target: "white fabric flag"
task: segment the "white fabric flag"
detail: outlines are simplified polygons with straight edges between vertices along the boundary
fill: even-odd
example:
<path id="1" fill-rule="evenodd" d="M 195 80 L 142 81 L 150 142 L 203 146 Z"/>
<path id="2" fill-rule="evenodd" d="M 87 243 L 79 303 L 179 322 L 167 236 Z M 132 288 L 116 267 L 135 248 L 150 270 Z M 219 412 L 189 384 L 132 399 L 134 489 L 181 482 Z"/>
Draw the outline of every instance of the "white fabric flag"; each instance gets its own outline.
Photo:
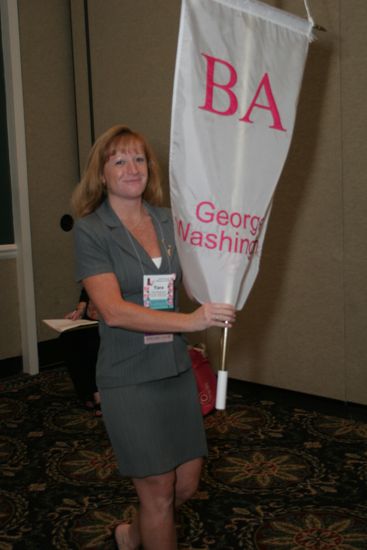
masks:
<path id="1" fill-rule="evenodd" d="M 183 0 L 177 54 L 173 97 L 170 154 L 170 186 L 176 241 L 188 289 L 200 303 L 211 301 L 232 303 L 238 310 L 243 307 L 257 275 L 264 237 L 274 191 L 282 170 L 289 148 L 294 126 L 297 103 L 309 42 L 312 37 L 312 22 L 303 19 L 255 0 Z"/>

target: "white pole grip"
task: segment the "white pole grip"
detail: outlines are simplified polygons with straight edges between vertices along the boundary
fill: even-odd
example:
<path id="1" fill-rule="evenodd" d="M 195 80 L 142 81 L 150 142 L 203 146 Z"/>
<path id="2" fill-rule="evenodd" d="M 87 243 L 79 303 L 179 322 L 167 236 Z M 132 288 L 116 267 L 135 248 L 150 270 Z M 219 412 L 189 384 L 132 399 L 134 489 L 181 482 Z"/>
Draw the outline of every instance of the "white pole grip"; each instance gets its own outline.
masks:
<path id="1" fill-rule="evenodd" d="M 225 410 L 226 406 L 227 387 L 228 375 L 228 371 L 224 370 L 219 370 L 217 374 L 217 383 L 216 402 L 215 406 L 217 410 Z"/>

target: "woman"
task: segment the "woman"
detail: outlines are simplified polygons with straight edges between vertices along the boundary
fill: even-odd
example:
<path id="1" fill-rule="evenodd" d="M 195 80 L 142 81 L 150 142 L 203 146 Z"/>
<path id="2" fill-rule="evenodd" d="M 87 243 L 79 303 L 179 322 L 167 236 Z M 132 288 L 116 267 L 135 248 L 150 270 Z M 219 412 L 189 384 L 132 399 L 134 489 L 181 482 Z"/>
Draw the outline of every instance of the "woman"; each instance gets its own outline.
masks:
<path id="1" fill-rule="evenodd" d="M 163 198 L 157 161 L 145 137 L 120 124 L 105 132 L 96 142 L 91 151 L 83 177 L 73 196 L 74 211 L 78 219 L 75 225 L 77 275 L 98 310 L 101 340 L 97 365 L 97 384 L 100 394 L 104 420 L 122 475 L 131 477 L 139 499 L 139 511 L 131 525 L 119 524 L 114 532 L 118 549 L 131 550 L 142 544 L 145 550 L 172 550 L 177 549 L 174 510 L 194 494 L 198 485 L 203 458 L 207 455 L 206 440 L 196 386 L 183 333 L 203 330 L 212 326 L 222 327 L 236 318 L 232 305 L 209 303 L 201 306 L 191 313 L 180 313 L 177 308 L 177 288 L 181 279 L 181 272 L 174 240 L 173 224 L 169 210 L 158 206 Z"/>

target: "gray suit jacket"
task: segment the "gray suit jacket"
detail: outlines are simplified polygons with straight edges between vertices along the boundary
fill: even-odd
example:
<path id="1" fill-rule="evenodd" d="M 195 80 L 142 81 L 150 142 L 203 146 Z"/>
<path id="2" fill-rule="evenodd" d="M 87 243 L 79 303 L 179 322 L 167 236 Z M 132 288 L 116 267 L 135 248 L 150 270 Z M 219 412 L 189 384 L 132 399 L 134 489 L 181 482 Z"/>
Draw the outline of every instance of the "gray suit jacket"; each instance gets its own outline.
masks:
<path id="1" fill-rule="evenodd" d="M 106 199 L 95 212 L 77 221 L 74 227 L 76 262 L 76 277 L 79 282 L 88 276 L 112 272 L 116 275 L 125 300 L 138 304 L 143 306 L 143 274 L 176 273 L 175 290 L 177 311 L 178 286 L 181 280 L 181 270 L 175 244 L 172 217 L 169 209 L 154 207 L 144 203 L 153 220 L 161 250 L 162 262 L 159 270 L 147 253 L 122 224 Z M 103 321 L 99 322 L 101 341 L 97 365 L 97 386 L 102 387 L 112 387 L 133 384 L 174 376 L 190 368 L 191 363 L 187 350 L 187 344 L 182 335 L 175 333 L 173 343 L 144 344 L 144 334 L 124 329 L 109 327 Z"/>

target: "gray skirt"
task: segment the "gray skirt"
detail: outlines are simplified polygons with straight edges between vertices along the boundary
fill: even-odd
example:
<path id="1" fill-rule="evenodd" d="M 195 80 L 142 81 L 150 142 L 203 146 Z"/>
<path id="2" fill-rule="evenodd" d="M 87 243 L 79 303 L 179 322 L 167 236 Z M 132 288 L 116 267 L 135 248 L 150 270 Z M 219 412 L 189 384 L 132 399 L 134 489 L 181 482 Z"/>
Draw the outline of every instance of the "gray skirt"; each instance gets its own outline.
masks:
<path id="1" fill-rule="evenodd" d="M 140 478 L 165 473 L 190 460 L 207 455 L 206 439 L 196 383 L 192 370 L 191 368 L 177 376 L 140 384 L 113 388 L 100 389 L 103 417 L 110 440 L 116 456 L 120 472 L 124 476 Z"/>

